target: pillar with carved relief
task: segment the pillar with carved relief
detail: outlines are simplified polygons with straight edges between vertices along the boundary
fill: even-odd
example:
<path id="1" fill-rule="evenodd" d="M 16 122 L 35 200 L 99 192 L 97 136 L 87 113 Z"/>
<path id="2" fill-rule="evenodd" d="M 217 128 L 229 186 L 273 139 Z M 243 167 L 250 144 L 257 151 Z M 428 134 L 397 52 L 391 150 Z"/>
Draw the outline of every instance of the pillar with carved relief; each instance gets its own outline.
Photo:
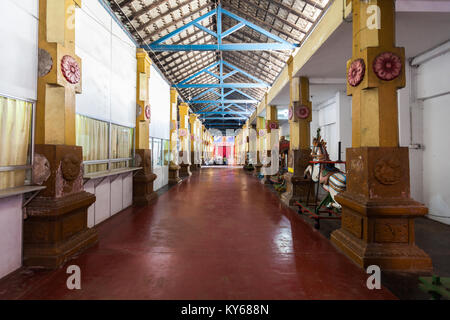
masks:
<path id="1" fill-rule="evenodd" d="M 277 174 L 279 170 L 274 170 L 275 166 L 274 161 L 278 163 L 279 159 L 277 158 L 275 153 L 272 153 L 272 146 L 278 146 L 279 142 L 279 138 L 275 134 L 275 130 L 279 130 L 278 113 L 277 107 L 272 105 L 266 105 L 266 118 L 265 125 L 266 125 L 264 137 L 266 146 L 262 156 L 262 165 L 261 172 L 264 176 L 260 183 L 270 184 L 270 177 Z"/>
<path id="2" fill-rule="evenodd" d="M 357 264 L 364 268 L 370 265 L 377 265 L 383 270 L 420 271 L 429 271 L 433 268 L 430 257 L 415 245 L 414 219 L 423 216 L 428 212 L 424 205 L 413 200 L 410 195 L 409 156 L 407 147 L 399 147 L 397 90 L 405 86 L 405 49 L 396 47 L 395 34 L 395 0 L 375 0 L 368 2 L 353 0 L 353 55 L 347 64 L 347 91 L 352 97 L 352 148 L 347 149 L 347 187 L 345 192 L 336 196 L 336 200 L 342 205 L 342 223 L 340 229 L 332 233 L 331 238 L 332 242 Z M 368 27 L 368 22 L 374 10 L 368 10 L 368 6 L 375 6 L 382 28 Z"/>
<path id="3" fill-rule="evenodd" d="M 179 175 L 180 166 L 179 166 L 178 143 L 178 93 L 175 88 L 171 88 L 170 91 L 170 148 L 169 177 L 169 185 L 176 185 L 182 181 Z"/>
<path id="4" fill-rule="evenodd" d="M 56 269 L 72 257 L 98 241 L 97 230 L 87 228 L 87 208 L 95 202 L 95 196 L 84 191 L 83 182 L 82 148 L 76 145 L 75 118 L 75 95 L 81 92 L 82 71 L 81 60 L 75 53 L 75 8 L 82 5 L 81 0 L 71 0 L 59 1 L 39 0 L 39 59 L 38 98 L 36 107 L 35 156 L 33 167 L 33 183 L 43 185 L 47 188 L 40 192 L 26 207 L 27 217 L 24 221 L 23 256 L 24 265 Z"/>
<path id="5" fill-rule="evenodd" d="M 179 127 L 180 147 L 180 154 L 179 152 L 180 160 L 180 177 L 182 178 L 187 177 L 192 175 L 191 170 L 191 158 L 190 160 L 191 152 L 190 154 L 191 147 L 190 143 L 189 120 L 189 106 L 185 103 L 181 103 L 179 106 L 179 113 L 180 123 Z"/>
<path id="6" fill-rule="evenodd" d="M 295 201 L 306 202 L 308 193 L 310 194 L 310 199 L 314 199 L 315 191 L 311 187 L 309 178 L 304 178 L 304 171 L 308 166 L 311 159 L 310 138 L 310 123 L 312 119 L 312 104 L 310 100 L 309 85 L 309 80 L 305 77 L 292 77 L 292 59 L 288 63 L 288 67 L 290 78 L 290 99 L 289 114 L 290 136 L 290 149 L 288 155 L 288 171 L 284 176 L 286 183 L 286 191 L 281 197 L 282 201 L 287 205 L 293 205 Z"/>
<path id="7" fill-rule="evenodd" d="M 136 205 L 149 205 L 157 196 L 153 187 L 154 181 L 157 177 L 152 170 L 152 153 L 149 144 L 150 106 L 149 103 L 149 82 L 151 62 L 147 52 L 142 49 L 137 49 L 136 57 L 137 59 L 137 103 L 138 111 L 136 115 L 135 156 L 135 166 L 143 168 L 135 173 L 133 180 L 133 203 Z"/>

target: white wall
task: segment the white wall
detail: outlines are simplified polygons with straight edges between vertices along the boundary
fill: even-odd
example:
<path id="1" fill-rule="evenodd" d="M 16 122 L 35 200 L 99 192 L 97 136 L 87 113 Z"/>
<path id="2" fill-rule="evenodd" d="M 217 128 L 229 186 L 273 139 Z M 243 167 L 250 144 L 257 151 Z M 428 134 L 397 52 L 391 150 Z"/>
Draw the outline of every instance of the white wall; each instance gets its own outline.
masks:
<path id="1" fill-rule="evenodd" d="M 170 138 L 170 86 L 158 70 L 152 64 L 149 82 L 149 98 L 151 110 L 150 137 L 155 138 L 169 140 Z M 154 190 L 157 190 L 168 184 L 168 176 L 169 170 L 168 166 L 153 166 L 153 172 L 157 175 L 157 179 L 154 182 Z"/>
<path id="2" fill-rule="evenodd" d="M 0 3 L 0 33 L 1 37 L 0 46 L 0 94 L 31 100 L 36 100 L 37 96 L 38 36 L 38 0 L 2 0 Z"/>
<path id="3" fill-rule="evenodd" d="M 150 137 L 165 139 L 170 139 L 170 86 L 155 67 L 152 64 L 149 82 L 149 98 L 151 110 Z"/>
<path id="4" fill-rule="evenodd" d="M 321 136 L 327 144 L 327 149 L 331 160 L 338 160 L 339 156 L 338 155 L 338 143 L 341 142 L 341 160 L 345 160 L 346 148 L 350 148 L 352 144 L 351 141 L 352 138 L 351 133 L 352 130 L 351 125 L 351 97 L 347 96 L 345 92 L 336 89 L 336 93 L 323 103 L 315 103 L 313 100 L 313 110 L 311 126 L 311 146 L 312 144 L 312 140 L 316 137 L 318 128 L 321 128 Z M 340 169 L 344 170 L 345 166 L 337 165 Z"/>
<path id="5" fill-rule="evenodd" d="M 421 64 L 418 67 L 415 73 L 415 85 L 417 102 L 414 103 L 421 112 L 422 124 L 416 127 L 413 121 L 413 133 L 422 131 L 423 142 L 424 148 L 422 152 L 423 162 L 423 201 L 429 209 L 429 218 L 448 224 L 450 224 L 450 184 L 449 180 L 450 174 L 450 142 L 449 144 L 450 130 L 449 122 L 450 116 L 450 51 L 444 52 L 443 53 Z"/>
<path id="6" fill-rule="evenodd" d="M 82 93 L 76 96 L 76 112 L 94 118 L 129 127 L 135 127 L 136 115 L 136 72 L 137 68 L 136 51 L 136 46 L 101 4 L 96 0 L 84 0 L 82 8 L 76 10 L 76 53 L 82 60 Z M 96 202 L 88 209 L 88 226 L 91 227 L 107 219 L 132 204 L 132 173 L 127 173 L 88 181 L 85 185 L 85 190 L 96 195 Z"/>
<path id="7" fill-rule="evenodd" d="M 103 120 L 130 127 L 135 127 L 136 115 L 136 72 L 137 68 L 136 55 L 136 46 L 97 0 L 84 0 L 82 8 L 76 10 L 76 53 L 82 60 L 83 93 L 76 96 L 76 109 L 77 113 L 98 119 Z"/>
<path id="8" fill-rule="evenodd" d="M 0 0 L 0 7 L 0 95 L 4 95 L 34 101 L 37 97 L 38 41 L 38 0 Z M 0 278 L 20 268 L 22 261 L 22 196 L 14 196 L 0 199 Z"/>
<path id="9" fill-rule="evenodd" d="M 88 210 L 88 227 L 90 228 L 100 223 L 113 216 L 124 209 L 132 205 L 132 189 L 133 173 L 126 173 L 118 175 L 103 178 L 93 179 L 87 182 L 84 187 L 86 191 L 96 195 L 96 201 Z"/>

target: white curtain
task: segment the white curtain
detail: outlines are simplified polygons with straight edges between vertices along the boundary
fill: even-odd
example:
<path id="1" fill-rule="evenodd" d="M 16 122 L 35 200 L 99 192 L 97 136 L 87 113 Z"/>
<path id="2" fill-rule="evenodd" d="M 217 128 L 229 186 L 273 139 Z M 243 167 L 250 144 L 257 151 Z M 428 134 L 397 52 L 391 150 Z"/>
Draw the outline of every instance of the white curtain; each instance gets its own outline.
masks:
<path id="1" fill-rule="evenodd" d="M 76 114 L 76 145 L 83 147 L 83 161 L 94 160 L 108 160 L 109 138 L 109 124 L 106 122 L 97 120 Z M 108 170 L 108 166 L 105 162 L 104 164 L 94 164 L 85 166 L 85 173 L 99 172 Z"/>
<path id="2" fill-rule="evenodd" d="M 30 148 L 31 134 L 32 103 L 14 99 L 0 97 L 0 167 L 24 165 L 28 165 L 28 152 Z M 10 188 L 24 185 L 25 182 L 26 170 L 0 172 L 0 189 Z"/>

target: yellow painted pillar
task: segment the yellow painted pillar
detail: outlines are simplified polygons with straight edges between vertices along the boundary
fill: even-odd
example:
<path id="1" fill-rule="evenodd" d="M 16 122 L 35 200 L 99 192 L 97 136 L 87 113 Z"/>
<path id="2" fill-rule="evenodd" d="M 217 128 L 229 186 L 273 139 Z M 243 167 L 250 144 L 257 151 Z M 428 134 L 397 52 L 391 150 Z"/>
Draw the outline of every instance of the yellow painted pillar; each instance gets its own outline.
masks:
<path id="1" fill-rule="evenodd" d="M 136 130 L 135 143 L 136 149 L 149 149 L 149 130 L 150 116 L 149 93 L 149 82 L 151 66 L 151 61 L 147 52 L 143 49 L 138 48 L 136 53 L 137 63 L 137 86 L 136 90 L 137 104 L 139 107 L 138 113 L 136 119 Z"/>
<path id="2" fill-rule="evenodd" d="M 136 74 L 137 78 L 136 99 L 138 108 L 136 116 L 135 153 L 135 166 L 142 167 L 133 177 L 133 203 L 136 205 L 149 205 L 157 196 L 153 189 L 154 180 L 158 177 L 153 173 L 152 162 L 152 153 L 149 144 L 149 129 L 151 113 L 149 102 L 149 79 L 151 75 L 151 61 L 147 52 L 143 49 L 138 48 L 136 53 L 137 65 L 137 70 Z"/>
<path id="3" fill-rule="evenodd" d="M 260 174 L 262 166 L 262 160 L 264 148 L 264 141 L 266 133 L 265 126 L 265 121 L 264 117 L 258 117 L 260 116 L 256 117 L 256 132 L 257 138 L 256 155 L 256 159 L 255 170 L 254 175 L 257 176 Z"/>
<path id="4" fill-rule="evenodd" d="M 76 143 L 75 122 L 75 93 L 81 93 L 82 87 L 82 68 L 81 59 L 75 55 L 75 6 L 81 7 L 81 0 L 39 0 L 39 44 L 40 60 L 46 62 L 48 68 L 44 69 L 38 79 L 38 98 L 36 108 L 36 123 L 35 140 L 36 144 L 70 145 L 74 147 Z"/>
<path id="5" fill-rule="evenodd" d="M 307 202 L 308 191 L 310 195 L 310 199 L 314 197 L 314 190 L 309 191 L 310 185 L 309 180 L 304 178 L 304 172 L 308 165 L 311 159 L 310 138 L 310 125 L 312 118 L 312 104 L 310 100 L 309 81 L 307 77 L 294 77 L 293 72 L 293 62 L 290 58 L 288 61 L 288 68 L 290 91 L 289 120 L 290 130 L 290 148 L 288 156 L 288 171 L 284 176 L 286 183 L 286 191 L 281 197 L 282 201 L 288 205 L 293 205 L 296 201 Z"/>
<path id="6" fill-rule="evenodd" d="M 191 167 L 190 165 L 191 172 L 192 172 L 198 169 L 198 163 L 197 164 L 196 161 L 196 154 L 198 151 L 197 143 L 198 135 L 198 120 L 199 122 L 197 115 L 193 114 L 189 114 L 190 132 L 190 138 L 191 142 L 190 153 L 190 159 Z"/>
<path id="7" fill-rule="evenodd" d="M 171 88 L 170 91 L 170 153 L 169 176 L 169 185 L 177 184 L 181 182 L 181 178 L 179 176 L 179 172 L 180 168 L 179 164 L 178 143 L 178 93 L 175 88 Z"/>
<path id="8" fill-rule="evenodd" d="M 342 205 L 342 225 L 340 229 L 332 233 L 331 240 L 359 265 L 364 268 L 370 265 L 377 265 L 383 270 L 422 271 L 431 271 L 431 260 L 426 253 L 417 247 L 414 242 L 414 218 L 427 214 L 427 208 L 410 198 L 409 163 L 408 148 L 398 148 L 398 123 L 397 90 L 405 85 L 405 59 L 404 48 L 395 47 L 395 0 L 374 0 L 365 2 L 357 0 L 353 0 L 353 55 L 347 64 L 348 95 L 352 95 L 352 148 L 347 149 L 347 190 L 334 198 Z M 380 29 L 373 25 L 374 21 L 380 21 Z"/>
<path id="9" fill-rule="evenodd" d="M 180 165 L 180 177 L 186 177 L 192 175 L 191 170 L 190 151 L 191 151 L 190 147 L 189 112 L 189 106 L 185 103 L 181 103 L 179 106 L 179 113 L 180 123 L 179 127 L 180 145 L 181 146 L 180 151 L 181 162 Z"/>
<path id="10" fill-rule="evenodd" d="M 81 0 L 39 0 L 39 28 L 38 35 L 39 57 L 38 87 L 36 108 L 35 155 L 33 174 L 39 174 L 44 162 L 49 169 L 48 175 L 40 183 L 46 187 L 26 207 L 28 217 L 23 223 L 23 265 L 50 268 L 57 268 L 88 247 L 97 242 L 97 233 L 95 228 L 87 229 L 87 210 L 95 201 L 95 196 L 84 191 L 83 182 L 82 147 L 76 146 L 76 133 L 75 122 L 76 108 L 75 95 L 82 92 L 82 67 L 81 60 L 75 53 L 75 10 L 82 5 Z"/>
<path id="11" fill-rule="evenodd" d="M 263 154 L 263 161 L 264 167 L 262 170 L 264 177 L 261 181 L 261 183 L 270 184 L 270 178 L 273 174 L 265 174 L 265 171 L 272 166 L 272 161 L 279 161 L 275 154 L 272 155 L 272 146 L 279 143 L 279 138 L 273 136 L 273 130 L 279 130 L 278 113 L 277 107 L 272 105 L 266 105 L 266 109 L 265 134 L 265 150 Z M 266 96 L 267 99 L 267 93 Z"/>

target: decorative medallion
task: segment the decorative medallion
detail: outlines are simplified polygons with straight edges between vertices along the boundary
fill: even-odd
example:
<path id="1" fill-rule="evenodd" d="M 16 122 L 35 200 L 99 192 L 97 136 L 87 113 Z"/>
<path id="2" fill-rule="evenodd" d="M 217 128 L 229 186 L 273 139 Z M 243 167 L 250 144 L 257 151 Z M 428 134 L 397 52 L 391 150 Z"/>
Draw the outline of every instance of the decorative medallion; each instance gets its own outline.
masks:
<path id="1" fill-rule="evenodd" d="M 397 55 L 391 52 L 384 52 L 376 57 L 373 63 L 373 70 L 379 79 L 386 81 L 390 81 L 396 78 L 401 74 L 402 68 L 402 63 L 401 58 Z"/>
<path id="2" fill-rule="evenodd" d="M 304 106 L 299 106 L 301 107 L 296 108 L 296 116 L 301 119 L 307 119 L 309 116 L 310 112 L 308 107 Z"/>
<path id="3" fill-rule="evenodd" d="M 53 61 L 52 57 L 49 52 L 43 49 L 39 48 L 38 53 L 38 77 L 42 77 L 48 74 L 51 70 L 53 66 Z"/>
<path id="4" fill-rule="evenodd" d="M 182 137 L 186 137 L 188 134 L 187 130 L 183 128 L 180 128 L 179 131 L 179 136 Z"/>
<path id="5" fill-rule="evenodd" d="M 288 114 L 288 119 L 291 120 L 292 120 L 294 114 L 293 109 L 292 107 L 289 107 Z"/>
<path id="6" fill-rule="evenodd" d="M 73 154 L 68 153 L 63 159 L 61 164 L 62 174 L 64 179 L 68 181 L 73 181 L 77 178 L 80 173 L 80 165 L 81 163 L 79 159 Z"/>
<path id="7" fill-rule="evenodd" d="M 142 113 L 142 109 L 140 105 L 138 104 L 136 104 L 136 118 L 140 116 Z"/>
<path id="8" fill-rule="evenodd" d="M 63 75 L 69 83 L 73 84 L 77 84 L 80 80 L 81 78 L 81 74 L 79 66 L 77 62 L 72 56 L 66 55 L 62 58 L 61 63 L 61 70 Z"/>
<path id="9" fill-rule="evenodd" d="M 151 109 L 150 105 L 146 105 L 145 110 L 145 116 L 147 120 L 149 120 L 151 116 Z"/>
<path id="10" fill-rule="evenodd" d="M 268 124 L 268 129 L 271 130 L 278 129 L 279 127 L 278 123 L 274 121 L 270 121 Z"/>
<path id="11" fill-rule="evenodd" d="M 382 184 L 387 185 L 393 185 L 399 183 L 401 179 L 401 165 L 398 159 L 392 158 L 384 158 L 377 161 L 375 165 L 374 174 L 375 178 Z"/>
<path id="12" fill-rule="evenodd" d="M 258 133 L 260 137 L 266 136 L 265 135 L 266 131 L 264 129 L 260 129 Z"/>
<path id="13" fill-rule="evenodd" d="M 365 63 L 363 59 L 357 59 L 352 62 L 348 71 L 348 76 L 347 74 L 349 84 L 354 87 L 358 86 L 362 81 L 364 79 L 365 73 Z"/>
<path id="14" fill-rule="evenodd" d="M 49 161 L 48 160 L 45 156 L 38 153 L 35 153 L 33 161 L 32 176 L 33 185 L 34 184 L 41 185 L 47 181 L 51 174 L 50 165 Z"/>

